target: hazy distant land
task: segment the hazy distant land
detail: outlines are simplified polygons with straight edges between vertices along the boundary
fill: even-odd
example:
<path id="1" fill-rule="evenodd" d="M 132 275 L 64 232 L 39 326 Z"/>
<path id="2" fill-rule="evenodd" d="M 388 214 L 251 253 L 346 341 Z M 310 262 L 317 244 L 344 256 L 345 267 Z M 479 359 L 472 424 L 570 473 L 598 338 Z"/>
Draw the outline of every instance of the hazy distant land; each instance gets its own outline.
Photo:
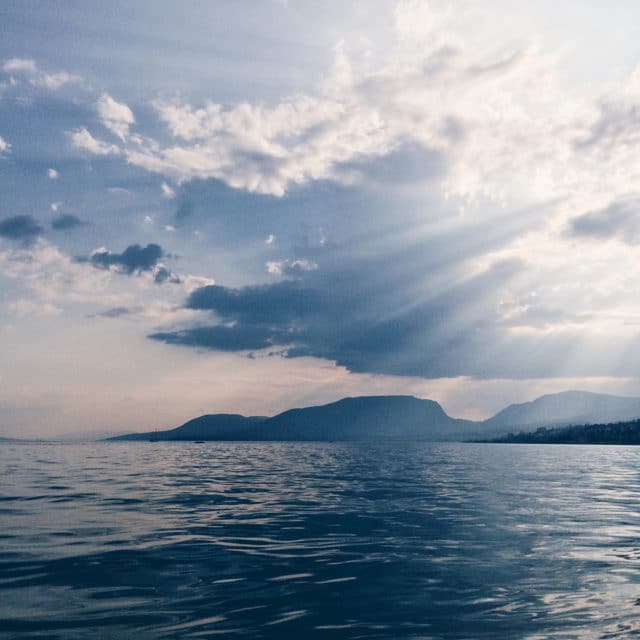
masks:
<path id="1" fill-rule="evenodd" d="M 501 437 L 484 441 L 496 443 L 551 444 L 605 444 L 636 445 L 640 444 L 640 419 L 630 421 L 600 424 L 585 424 L 560 427 L 540 427 L 532 432 L 526 432 L 510 433 Z"/>

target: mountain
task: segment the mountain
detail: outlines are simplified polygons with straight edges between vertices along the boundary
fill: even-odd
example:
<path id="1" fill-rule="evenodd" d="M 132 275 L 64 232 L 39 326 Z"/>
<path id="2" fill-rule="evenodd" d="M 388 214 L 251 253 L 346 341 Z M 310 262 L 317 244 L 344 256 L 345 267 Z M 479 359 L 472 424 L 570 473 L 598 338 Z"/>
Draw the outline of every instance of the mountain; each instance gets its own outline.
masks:
<path id="1" fill-rule="evenodd" d="M 516 428 L 528 430 L 543 426 L 556 426 L 595 423 L 609 423 L 630 420 L 640 417 L 640 398 L 625 397 L 579 391 L 566 391 L 555 394 L 545 395 L 531 402 L 511 405 L 484 422 L 487 433 Z"/>
<path id="2" fill-rule="evenodd" d="M 125 435 L 109 438 L 110 440 L 227 440 L 329 441 L 381 439 L 403 439 L 443 441 L 498 438 L 514 431 L 532 431 L 540 427 L 555 427 L 580 424 L 621 422 L 640 418 L 640 399 L 577 391 L 568 391 L 544 396 L 530 402 L 510 405 L 491 418 L 482 422 L 455 419 L 447 415 L 438 402 L 407 396 L 366 396 L 347 398 L 329 404 L 288 410 L 273 417 L 246 417 L 234 414 L 212 414 L 196 418 L 175 429 Z"/>
<path id="3" fill-rule="evenodd" d="M 448 440 L 465 434 L 476 423 L 449 417 L 437 402 L 406 396 L 364 396 L 344 399 L 327 405 L 289 410 L 265 421 L 262 426 L 265 439 L 276 440 L 356 440 L 390 438 L 440 440 Z"/>
<path id="4" fill-rule="evenodd" d="M 261 439 L 252 437 L 244 437 L 248 435 L 257 435 L 256 426 L 265 421 L 265 417 L 246 417 L 235 414 L 208 414 L 191 420 L 181 426 L 170 430 L 128 434 L 107 438 L 107 440 L 125 441 L 146 440 L 230 440 Z"/>
<path id="5" fill-rule="evenodd" d="M 304 441 L 359 440 L 391 438 L 403 439 L 442 440 L 462 439 L 471 434 L 469 430 L 479 423 L 449 417 L 438 403 L 409 396 L 364 396 L 344 399 L 330 404 L 289 410 L 270 418 L 222 414 L 207 415 L 194 419 L 175 429 L 116 437 L 109 440 L 282 440 Z"/>

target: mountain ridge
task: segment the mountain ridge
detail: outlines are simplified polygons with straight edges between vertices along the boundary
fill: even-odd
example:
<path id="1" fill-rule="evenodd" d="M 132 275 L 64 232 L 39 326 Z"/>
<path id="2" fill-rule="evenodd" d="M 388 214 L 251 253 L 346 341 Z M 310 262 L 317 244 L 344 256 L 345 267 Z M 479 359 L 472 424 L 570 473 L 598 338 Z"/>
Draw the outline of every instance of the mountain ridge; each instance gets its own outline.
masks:
<path id="1" fill-rule="evenodd" d="M 449 417 L 437 402 L 431 400 L 399 395 L 395 396 L 360 396 L 344 398 L 328 404 L 290 409 L 271 417 L 247 417 L 236 414 L 211 414 L 195 418 L 174 429 L 126 435 L 108 439 L 117 441 L 136 440 L 189 440 L 194 439 L 227 440 L 291 440 L 304 441 L 327 440 L 360 440 L 374 438 L 404 438 L 438 440 L 448 439 L 449 432 L 453 427 L 460 432 L 479 423 Z M 194 431 L 194 422 L 199 427 Z"/>
<path id="2" fill-rule="evenodd" d="M 623 421 L 640 417 L 640 398 L 573 390 L 569 390 L 553 394 L 546 394 L 528 402 L 509 405 L 484 422 L 487 427 L 536 428 L 540 426 L 561 426 L 565 425 Z"/>
<path id="3" fill-rule="evenodd" d="M 212 440 L 305 441 L 390 439 L 408 439 L 438 441 L 499 437 L 514 429 L 528 431 L 543 427 L 622 421 L 640 417 L 640 398 L 570 390 L 552 394 L 546 394 L 532 401 L 509 405 L 487 420 L 476 421 L 453 418 L 435 401 L 407 395 L 346 397 L 331 403 L 306 407 L 292 408 L 271 417 L 230 414 L 204 414 L 170 430 L 137 433 L 108 438 L 113 441 L 158 440 Z"/>

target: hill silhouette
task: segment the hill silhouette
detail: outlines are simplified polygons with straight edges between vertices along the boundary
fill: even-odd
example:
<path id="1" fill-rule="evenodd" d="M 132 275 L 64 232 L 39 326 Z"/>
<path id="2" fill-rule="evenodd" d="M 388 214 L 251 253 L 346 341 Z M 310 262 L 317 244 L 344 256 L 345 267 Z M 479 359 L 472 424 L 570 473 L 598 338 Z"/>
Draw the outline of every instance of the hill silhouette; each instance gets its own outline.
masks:
<path id="1" fill-rule="evenodd" d="M 438 441 L 483 440 L 500 438 L 516 431 L 530 432 L 542 427 L 556 427 L 580 424 L 607 424 L 640 418 L 640 399 L 579 391 L 568 391 L 543 396 L 531 402 L 510 405 L 485 421 L 460 420 L 449 416 L 437 402 L 408 396 L 365 396 L 346 398 L 325 405 L 291 409 L 272 417 L 247 417 L 235 414 L 213 414 L 201 416 L 173 429 L 117 436 L 108 439 L 123 441 L 148 440 L 238 440 L 325 441 L 387 439 L 404 439 Z"/>
<path id="2" fill-rule="evenodd" d="M 631 420 L 640 416 L 640 398 L 626 397 L 580 391 L 565 391 L 560 393 L 544 395 L 531 402 L 510 405 L 485 422 L 487 430 L 519 427 L 524 431 L 541 426 L 555 426 L 594 423 L 610 423 Z"/>
<path id="3" fill-rule="evenodd" d="M 222 414 L 204 415 L 172 430 L 151 432 L 114 437 L 109 440 L 296 440 L 309 441 L 326 440 L 358 440 L 388 438 L 439 440 L 449 440 L 471 435 L 470 429 L 478 424 L 471 421 L 454 419 L 448 416 L 437 402 L 420 399 L 410 396 L 364 396 L 352 398 L 346 398 L 326 405 L 292 409 L 270 418 Z"/>

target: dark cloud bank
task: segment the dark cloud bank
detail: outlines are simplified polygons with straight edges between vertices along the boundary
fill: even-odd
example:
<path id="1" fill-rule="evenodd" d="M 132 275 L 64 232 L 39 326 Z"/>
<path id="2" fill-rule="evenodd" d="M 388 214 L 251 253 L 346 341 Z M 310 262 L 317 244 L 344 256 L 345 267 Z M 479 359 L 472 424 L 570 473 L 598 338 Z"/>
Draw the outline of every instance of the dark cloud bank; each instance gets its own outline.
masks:
<path id="1" fill-rule="evenodd" d="M 37 220 L 33 216 L 27 215 L 18 215 L 0 220 L 0 236 L 10 240 L 18 241 L 27 244 L 34 242 L 37 237 L 42 234 L 44 230 Z"/>
<path id="2" fill-rule="evenodd" d="M 181 279 L 160 263 L 160 259 L 167 256 L 160 245 L 151 243 L 144 247 L 138 244 L 129 245 L 122 253 L 116 253 L 105 250 L 96 251 L 90 256 L 76 258 L 80 262 L 87 262 L 96 268 L 107 270 L 113 267 L 120 273 L 128 275 L 138 274 L 142 272 L 153 272 L 154 280 L 158 285 L 166 282 L 179 283 Z"/>
<path id="3" fill-rule="evenodd" d="M 625 360 L 618 362 L 610 355 L 621 347 L 614 336 L 602 335 L 586 344 L 579 331 L 535 332 L 549 323 L 561 327 L 576 320 L 572 309 L 548 309 L 539 302 L 530 302 L 526 312 L 510 318 L 499 313 L 504 300 L 510 298 L 512 290 L 529 290 L 534 273 L 520 260 L 500 260 L 481 272 L 472 267 L 475 256 L 482 256 L 520 234 L 541 212 L 533 209 L 518 216 L 512 215 L 473 225 L 411 238 L 401 235 L 395 247 L 391 240 L 383 250 L 368 245 L 364 235 L 355 241 L 319 248 L 311 255 L 307 246 L 305 256 L 318 264 L 318 268 L 278 282 L 235 288 L 216 285 L 201 287 L 190 294 L 183 306 L 211 316 L 196 326 L 170 328 L 150 334 L 150 338 L 170 344 L 218 351 L 250 352 L 259 350 L 289 358 L 311 356 L 333 361 L 353 372 L 425 377 L 530 378 L 596 375 L 635 375 L 640 354 L 640 338 L 633 344 L 624 345 Z M 514 326 L 528 330 L 513 331 Z"/>
<path id="4" fill-rule="evenodd" d="M 320 271 L 308 272 L 303 278 L 264 285 L 235 288 L 213 285 L 200 288 L 191 293 L 185 304 L 186 308 L 211 312 L 217 324 L 153 333 L 150 338 L 172 344 L 226 351 L 246 351 L 271 348 L 288 358 L 310 356 L 332 360 L 352 371 L 435 377 L 482 373 L 479 362 L 485 355 L 487 341 L 496 342 L 493 291 L 520 270 L 521 265 L 513 262 L 499 263 L 484 274 L 463 279 L 458 285 L 436 293 L 415 290 L 415 282 L 410 284 L 403 280 L 406 274 L 381 269 L 381 265 L 373 263 L 324 273 Z"/>
<path id="5" fill-rule="evenodd" d="M 457 221 L 434 206 L 433 211 L 424 204 L 419 214 L 393 211 L 393 201 L 384 197 L 384 190 L 376 191 L 377 202 L 359 201 L 346 189 L 333 196 L 329 210 L 336 217 L 318 215 L 333 242 L 314 245 L 296 243 L 291 233 L 287 251 L 285 234 L 273 226 L 281 241 L 273 258 L 281 264 L 278 282 L 234 288 L 217 284 L 193 290 L 183 306 L 202 312 L 202 321 L 195 326 L 178 325 L 157 330 L 148 337 L 154 340 L 190 348 L 249 353 L 256 351 L 290 358 L 311 356 L 335 362 L 353 372 L 425 377 L 527 378 L 621 374 L 610 356 L 614 348 L 608 335 L 586 346 L 578 331 L 535 332 L 551 325 L 570 324 L 572 310 L 542 308 L 543 301 L 528 302 L 527 311 L 508 318 L 501 313 L 505 301 L 513 297 L 512 291 L 530 291 L 537 276 L 522 260 L 499 261 L 479 272 L 477 259 L 499 249 L 544 220 L 553 209 L 553 201 L 510 212 L 496 211 L 484 219 Z M 427 173 L 440 173 L 442 159 L 426 149 L 402 149 L 411 168 L 418 156 Z M 289 203 L 300 205 L 305 221 L 316 220 L 314 202 L 297 201 L 295 192 Z M 255 216 L 236 222 L 244 231 L 255 223 Z M 314 265 L 314 269 L 289 269 L 303 259 Z M 383 177 L 391 172 L 381 160 L 377 168 Z M 265 199 L 259 201 L 268 209 L 272 201 Z M 406 170 L 408 183 L 415 178 Z M 635 367 L 630 359 L 626 369 Z"/>
<path id="6" fill-rule="evenodd" d="M 127 274 L 131 274 L 141 271 L 150 271 L 155 267 L 163 255 L 162 248 L 156 244 L 148 244 L 145 248 L 138 244 L 128 246 L 122 253 L 113 253 L 106 250 L 95 251 L 87 260 L 94 266 L 103 269 L 108 269 L 111 267 L 115 267 L 120 271 Z"/>
<path id="7" fill-rule="evenodd" d="M 67 231 L 84 225 L 85 224 L 82 220 L 75 216 L 70 214 L 64 214 L 57 217 L 51 222 L 51 226 L 53 230 L 60 231 Z"/>

